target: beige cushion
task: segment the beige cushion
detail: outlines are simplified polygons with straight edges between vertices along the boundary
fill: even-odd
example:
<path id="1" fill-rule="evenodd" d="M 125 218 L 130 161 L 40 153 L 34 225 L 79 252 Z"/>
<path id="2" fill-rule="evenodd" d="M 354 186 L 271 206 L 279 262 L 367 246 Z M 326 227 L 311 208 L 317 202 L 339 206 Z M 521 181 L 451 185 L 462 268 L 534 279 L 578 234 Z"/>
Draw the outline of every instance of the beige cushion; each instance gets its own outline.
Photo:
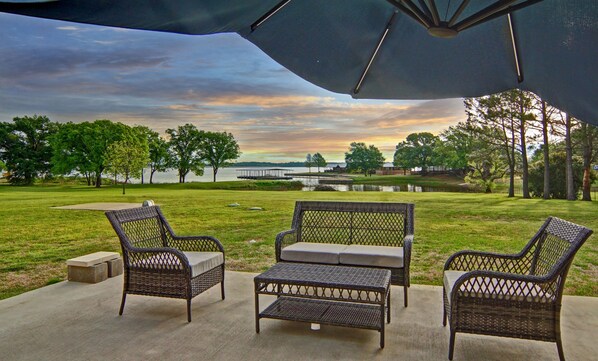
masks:
<path id="1" fill-rule="evenodd" d="M 197 276 L 218 266 L 224 264 L 224 257 L 222 252 L 183 252 L 188 259 L 192 270 L 192 277 Z"/>
<path id="2" fill-rule="evenodd" d="M 285 261 L 303 262 L 310 263 L 335 264 L 339 264 L 339 254 L 348 246 L 341 244 L 315 243 L 305 242 L 297 242 L 282 249 L 281 254 L 281 259 Z"/>
<path id="3" fill-rule="evenodd" d="M 506 299 L 521 301 L 525 300 L 530 301 L 536 300 L 540 296 L 544 301 L 553 297 L 536 284 L 507 280 L 502 281 L 492 277 L 492 281 L 486 286 L 480 286 L 481 280 L 477 282 L 473 285 L 473 291 L 476 296 L 485 298 L 496 297 L 500 297 Z M 444 287 L 450 303 L 451 295 L 455 284 L 459 277 L 469 272 L 465 271 L 444 270 Z M 499 295 L 495 295 L 497 287 Z M 514 288 L 518 288 L 517 292 Z M 485 277 L 479 277 L 481 279 Z"/>
<path id="4" fill-rule="evenodd" d="M 340 254 L 340 264 L 351 265 L 396 268 L 402 268 L 404 264 L 403 260 L 404 252 L 402 247 L 375 246 L 361 245 L 348 245 Z"/>
<path id="5" fill-rule="evenodd" d="M 189 266 L 191 267 L 192 277 L 195 277 L 224 263 L 224 258 L 223 253 L 219 252 L 182 252 L 187 258 L 189 262 Z M 137 261 L 137 266 L 148 266 L 152 268 L 165 269 L 176 269 L 180 267 L 175 264 L 167 264 L 164 259 L 171 259 L 176 256 L 171 254 L 162 253 Z"/>

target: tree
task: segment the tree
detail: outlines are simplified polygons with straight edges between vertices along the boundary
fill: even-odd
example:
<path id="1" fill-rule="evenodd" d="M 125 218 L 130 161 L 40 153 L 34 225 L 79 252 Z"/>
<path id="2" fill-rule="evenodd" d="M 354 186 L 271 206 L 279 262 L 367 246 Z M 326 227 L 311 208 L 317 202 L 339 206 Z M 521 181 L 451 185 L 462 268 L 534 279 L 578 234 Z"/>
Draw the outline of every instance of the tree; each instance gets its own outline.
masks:
<path id="1" fill-rule="evenodd" d="M 9 183 L 14 184 L 28 185 L 33 184 L 35 179 L 50 174 L 51 166 L 52 149 L 49 140 L 56 131 L 59 126 L 55 123 L 51 122 L 49 118 L 45 116 L 34 115 L 34 116 L 15 117 L 12 123 L 4 122 L 0 124 L 0 156 L 9 172 Z"/>
<path id="2" fill-rule="evenodd" d="M 543 159 L 540 159 L 539 155 L 534 156 L 533 159 L 538 159 L 532 162 L 530 169 L 530 191 L 533 196 L 538 197 L 557 199 L 567 199 L 567 185 L 566 174 L 567 170 L 566 161 L 566 155 L 563 146 L 551 148 L 551 155 L 549 165 L 549 169 L 551 176 L 549 180 L 549 188 L 550 192 L 548 195 L 544 194 L 545 189 L 544 184 L 544 166 Z M 575 198 L 582 185 L 583 171 L 583 161 L 578 157 L 574 157 L 572 169 L 573 171 L 573 186 Z M 537 151 L 544 153 L 541 149 Z"/>
<path id="3" fill-rule="evenodd" d="M 565 138 L 566 160 L 566 168 L 567 200 L 576 200 L 577 198 L 574 185 L 573 156 L 573 150 L 571 136 L 571 132 L 576 124 L 570 115 L 566 113 L 565 124 Z"/>
<path id="4" fill-rule="evenodd" d="M 504 93 L 476 98 L 466 98 L 464 101 L 465 109 L 468 116 L 468 123 L 472 125 L 471 128 L 477 136 L 483 137 L 485 132 L 489 130 L 494 134 L 494 138 L 486 137 L 489 146 L 499 146 L 504 154 L 503 158 L 507 160 L 509 171 L 509 190 L 508 197 L 514 197 L 514 186 L 516 163 L 516 157 L 515 155 L 517 139 L 517 129 L 514 117 L 504 107 L 506 93 Z"/>
<path id="5" fill-rule="evenodd" d="M 149 161 L 148 165 L 150 169 L 150 178 L 149 183 L 153 185 L 153 177 L 155 172 L 164 172 L 168 170 L 171 159 L 168 142 L 159 135 L 159 133 L 151 130 L 146 133 L 149 152 Z"/>
<path id="6" fill-rule="evenodd" d="M 480 185 L 486 193 L 491 193 L 497 179 L 501 179 L 505 174 L 508 168 L 508 163 L 505 159 L 505 156 L 500 146 L 490 144 L 488 140 L 498 135 L 499 130 L 489 127 L 482 127 L 477 133 L 479 136 L 475 138 L 472 144 L 472 151 L 468 158 L 470 170 L 465 179 L 468 182 Z"/>
<path id="7" fill-rule="evenodd" d="M 362 142 L 359 143 L 355 142 L 351 142 L 349 152 L 345 153 L 345 161 L 347 166 L 347 170 L 355 172 L 362 172 L 366 176 L 371 174 L 371 172 L 383 167 L 385 159 L 381 152 L 374 145 L 366 146 L 366 144 Z"/>
<path id="8" fill-rule="evenodd" d="M 124 139 L 127 133 L 131 131 L 131 127 L 118 122 L 114 122 L 110 120 L 97 120 L 93 122 L 70 123 L 62 127 L 58 134 L 52 139 L 53 147 L 55 153 L 52 159 L 54 165 L 54 169 L 61 174 L 67 174 L 73 171 L 77 171 L 88 177 L 88 184 L 94 184 L 98 189 L 101 185 L 102 179 L 102 175 L 105 169 L 106 157 L 109 146 L 113 143 Z"/>
<path id="9" fill-rule="evenodd" d="M 166 133 L 170 136 L 169 145 L 172 154 L 171 163 L 171 167 L 178 169 L 179 183 L 185 183 L 185 178 L 190 171 L 199 176 L 203 175 L 204 171 L 203 155 L 201 152 L 201 147 L 203 135 L 193 124 L 186 124 L 173 129 L 167 129 Z"/>
<path id="10" fill-rule="evenodd" d="M 423 174 L 427 173 L 427 169 L 432 163 L 434 152 L 434 148 L 439 138 L 430 133 L 423 132 L 421 133 L 413 133 L 408 135 L 405 141 L 397 144 L 393 162 L 396 166 L 408 168 L 420 167 Z"/>
<path id="11" fill-rule="evenodd" d="M 149 163 L 149 149 L 145 135 L 133 131 L 123 140 L 111 143 L 108 149 L 105 160 L 106 169 L 116 175 L 120 175 L 123 179 L 123 196 L 125 193 L 125 187 L 130 178 L 140 178 L 144 167 Z"/>
<path id="12" fill-rule="evenodd" d="M 475 135 L 467 122 L 461 122 L 454 126 L 451 126 L 440 134 L 439 139 L 434 150 L 435 158 L 439 165 L 443 165 L 449 168 L 463 176 L 469 172 L 469 156 L 473 149 L 472 145 L 474 140 Z"/>
<path id="13" fill-rule="evenodd" d="M 308 168 L 308 172 L 311 173 L 311 167 L 312 167 L 314 163 L 313 162 L 312 155 L 308 153 L 306 156 L 306 160 L 304 164 L 306 168 L 307 166 Z"/>
<path id="14" fill-rule="evenodd" d="M 583 175 L 582 198 L 583 201 L 591 201 L 591 186 L 594 176 L 592 169 L 592 164 L 598 157 L 598 127 L 589 124 L 584 122 L 580 122 L 580 127 L 573 131 L 571 136 L 574 139 L 578 149 L 578 153 L 581 153 L 583 161 Z"/>
<path id="15" fill-rule="evenodd" d="M 213 169 L 213 181 L 216 182 L 216 178 L 219 168 L 228 166 L 230 165 L 230 161 L 239 158 L 241 154 L 239 145 L 238 144 L 231 133 L 223 132 L 205 132 L 204 131 L 200 149 L 203 156 L 203 160 L 207 162 Z"/>
<path id="16" fill-rule="evenodd" d="M 324 167 L 328 164 L 327 163 L 323 156 L 319 153 L 315 153 L 312 157 L 312 161 L 315 166 L 317 166 L 318 170 L 318 174 L 320 172 L 320 168 L 323 167 Z"/>

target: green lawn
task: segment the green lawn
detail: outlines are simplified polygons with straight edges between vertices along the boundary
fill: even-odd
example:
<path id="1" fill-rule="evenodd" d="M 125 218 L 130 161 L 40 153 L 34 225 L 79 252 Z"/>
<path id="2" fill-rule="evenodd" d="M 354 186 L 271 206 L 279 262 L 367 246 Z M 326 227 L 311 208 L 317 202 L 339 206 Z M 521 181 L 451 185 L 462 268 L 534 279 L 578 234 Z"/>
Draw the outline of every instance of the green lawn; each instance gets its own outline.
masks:
<path id="1" fill-rule="evenodd" d="M 295 200 L 338 200 L 414 202 L 416 206 L 415 244 L 412 265 L 412 283 L 441 284 L 442 267 L 449 254 L 462 249 L 473 249 L 502 252 L 519 251 L 549 215 L 557 216 L 598 230 L 598 202 L 509 199 L 503 194 L 494 195 L 453 193 L 317 192 L 252 190 L 257 189 L 285 189 L 279 183 L 224 182 L 215 184 L 206 183 L 130 186 L 123 197 L 119 186 L 99 189 L 82 186 L 45 186 L 23 187 L 0 186 L 1 210 L 0 253 L 2 257 L 0 268 L 0 298 L 4 298 L 66 278 L 65 259 L 100 250 L 120 251 L 118 240 L 102 212 L 92 211 L 57 210 L 49 207 L 91 202 L 141 202 L 146 199 L 152 199 L 161 206 L 174 229 L 180 234 L 207 234 L 215 236 L 223 242 L 227 253 L 227 266 L 228 270 L 262 271 L 274 263 L 274 238 L 278 232 L 289 228 Z M 567 282 L 566 294 L 598 296 L 598 242 L 594 235 L 577 255 Z M 248 211 L 251 206 L 263 207 L 264 211 Z M 237 208 L 225 207 L 234 201 L 242 205 Z M 222 186 L 227 189 L 211 189 Z"/>

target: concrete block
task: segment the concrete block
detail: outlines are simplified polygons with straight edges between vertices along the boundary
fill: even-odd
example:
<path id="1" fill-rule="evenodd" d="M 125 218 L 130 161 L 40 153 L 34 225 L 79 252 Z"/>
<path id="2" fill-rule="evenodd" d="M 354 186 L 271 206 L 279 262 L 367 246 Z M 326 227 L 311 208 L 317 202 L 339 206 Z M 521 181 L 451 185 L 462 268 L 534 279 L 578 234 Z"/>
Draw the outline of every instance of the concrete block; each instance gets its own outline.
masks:
<path id="1" fill-rule="evenodd" d="M 106 262 L 110 260 L 115 259 L 120 257 L 119 253 L 115 252 L 97 252 L 82 256 L 67 260 L 67 265 L 70 266 L 87 267 Z"/>
<path id="2" fill-rule="evenodd" d="M 108 278 L 108 266 L 106 262 L 105 262 L 87 267 L 74 266 L 70 265 L 68 267 L 68 279 L 69 281 L 89 283 L 96 283 L 104 281 Z"/>
<path id="3" fill-rule="evenodd" d="M 106 263 L 108 268 L 108 276 L 109 278 L 117 276 L 123 273 L 123 260 L 120 256 L 119 258 L 107 261 Z"/>

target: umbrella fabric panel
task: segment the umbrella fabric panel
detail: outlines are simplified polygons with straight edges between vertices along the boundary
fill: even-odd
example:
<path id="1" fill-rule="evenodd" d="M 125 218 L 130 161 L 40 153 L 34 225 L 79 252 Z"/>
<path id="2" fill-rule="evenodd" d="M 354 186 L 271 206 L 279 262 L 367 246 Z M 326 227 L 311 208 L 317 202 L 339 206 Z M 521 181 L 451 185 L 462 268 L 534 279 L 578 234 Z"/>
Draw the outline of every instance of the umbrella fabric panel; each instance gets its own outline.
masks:
<path id="1" fill-rule="evenodd" d="M 547 0 L 512 15 L 519 40 L 524 80 L 520 87 L 534 92 L 558 108 L 567 110 L 580 119 L 598 125 L 598 1 L 551 1 Z"/>
<path id="2" fill-rule="evenodd" d="M 58 0 L 56 1 L 24 2 L 0 2 L 0 11 L 37 17 L 83 23 L 135 29 L 150 30 L 197 35 L 226 32 L 236 32 L 248 26 L 278 3 L 279 0 Z"/>
<path id="3" fill-rule="evenodd" d="M 598 0 L 544 0 L 512 14 L 523 79 L 519 84 L 508 19 L 505 15 L 465 30 L 452 39 L 440 39 L 430 36 L 425 28 L 402 12 L 398 12 L 389 29 L 387 36 L 356 94 L 354 92 L 390 19 L 397 9 L 386 0 L 293 0 L 289 2 L 278 0 L 100 0 L 17 1 L 4 2 L 0 1 L 0 11 L 84 23 L 191 34 L 206 34 L 222 32 L 236 32 L 255 44 L 276 61 L 312 83 L 335 92 L 350 94 L 357 98 L 405 99 L 426 99 L 484 95 L 517 87 L 533 91 L 552 104 L 587 122 L 598 124 L 597 90 L 598 76 Z M 449 16 L 460 5 L 460 1 L 437 0 L 439 14 Z M 471 15 L 496 0 L 476 0 L 469 3 L 461 17 Z M 283 7 L 252 31 L 252 25 L 280 3 Z"/>
<path id="4" fill-rule="evenodd" d="M 424 99 L 482 95 L 508 89 L 517 86 L 517 76 L 514 64 L 510 37 L 505 19 L 498 19 L 482 25 L 474 32 L 466 32 L 453 39 L 439 39 L 431 37 L 424 28 L 402 13 L 398 14 L 368 73 L 358 94 L 353 92 L 395 8 L 388 3 L 376 1 L 343 1 L 347 6 L 339 6 L 336 1 L 303 0 L 291 3 L 253 32 L 241 32 L 244 36 L 282 65 L 309 81 L 334 92 L 351 94 L 358 98 Z"/>

